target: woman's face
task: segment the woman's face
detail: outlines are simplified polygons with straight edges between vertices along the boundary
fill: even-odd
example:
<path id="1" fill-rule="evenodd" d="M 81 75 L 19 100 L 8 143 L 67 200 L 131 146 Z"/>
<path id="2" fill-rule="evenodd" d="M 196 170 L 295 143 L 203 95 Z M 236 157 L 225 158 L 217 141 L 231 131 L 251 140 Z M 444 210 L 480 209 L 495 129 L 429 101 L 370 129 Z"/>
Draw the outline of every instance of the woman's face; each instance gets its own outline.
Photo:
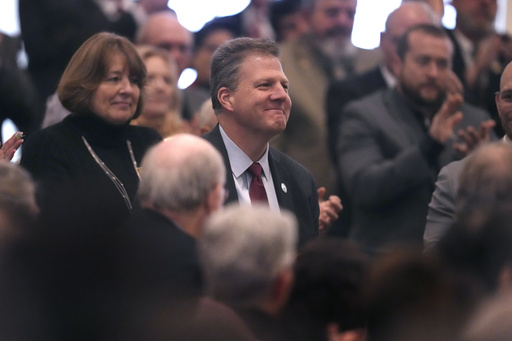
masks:
<path id="1" fill-rule="evenodd" d="M 135 78 L 129 74 L 129 70 L 125 57 L 121 54 L 117 54 L 112 57 L 107 68 L 106 74 L 92 96 L 91 108 L 93 113 L 107 121 L 114 124 L 123 124 L 127 122 L 134 116 L 140 97 L 140 89 Z"/>
<path id="2" fill-rule="evenodd" d="M 159 56 L 151 56 L 144 61 L 147 69 L 146 96 L 142 115 L 147 117 L 162 116 L 166 114 L 172 108 L 174 97 L 174 85 L 176 81 L 176 77 L 172 71 L 169 64 Z"/>

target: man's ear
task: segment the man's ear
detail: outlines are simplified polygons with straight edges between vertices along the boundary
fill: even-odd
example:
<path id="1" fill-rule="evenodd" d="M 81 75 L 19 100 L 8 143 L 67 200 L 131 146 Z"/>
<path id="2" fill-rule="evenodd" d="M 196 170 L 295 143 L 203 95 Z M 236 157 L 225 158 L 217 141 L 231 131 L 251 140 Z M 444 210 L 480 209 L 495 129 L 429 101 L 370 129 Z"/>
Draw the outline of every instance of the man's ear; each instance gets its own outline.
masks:
<path id="1" fill-rule="evenodd" d="M 223 185 L 219 184 L 215 186 L 213 190 L 211 190 L 206 199 L 205 203 L 208 214 L 214 213 L 215 212 L 219 210 L 222 206 L 224 202 L 223 197 Z"/>
<path id="2" fill-rule="evenodd" d="M 392 54 L 391 62 L 392 66 L 392 68 L 391 72 L 398 78 L 402 71 L 403 65 L 404 65 L 404 61 L 400 58 L 396 52 Z"/>
<path id="3" fill-rule="evenodd" d="M 233 98 L 231 95 L 231 90 L 226 87 L 221 87 L 217 93 L 217 97 L 220 103 L 224 108 L 225 109 L 229 111 L 233 111 L 233 104 L 232 102 Z"/>

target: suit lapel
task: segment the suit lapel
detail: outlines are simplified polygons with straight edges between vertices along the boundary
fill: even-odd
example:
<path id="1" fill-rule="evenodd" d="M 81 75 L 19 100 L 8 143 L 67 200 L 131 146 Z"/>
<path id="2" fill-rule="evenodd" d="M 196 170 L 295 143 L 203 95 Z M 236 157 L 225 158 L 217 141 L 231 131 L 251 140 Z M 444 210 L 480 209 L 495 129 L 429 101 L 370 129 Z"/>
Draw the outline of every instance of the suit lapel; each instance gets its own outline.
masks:
<path id="1" fill-rule="evenodd" d="M 233 177 L 230 163 L 227 151 L 220 132 L 219 125 L 218 123 L 215 128 L 210 132 L 202 136 L 207 140 L 219 151 L 222 156 L 226 169 L 226 182 L 225 186 L 229 193 L 226 202 L 229 203 L 234 202 L 238 202 L 238 196 Z"/>
<path id="2" fill-rule="evenodd" d="M 383 95 L 383 100 L 388 112 L 393 120 L 392 125 L 388 124 L 387 127 L 392 128 L 388 136 L 395 138 L 403 145 L 408 145 L 412 143 L 415 143 L 421 139 L 425 134 L 424 127 L 421 126 L 421 122 L 415 117 L 415 113 L 406 105 L 405 101 L 401 98 L 396 89 L 387 90 Z"/>
<path id="3" fill-rule="evenodd" d="M 293 196 L 291 192 L 292 188 L 289 182 L 289 178 L 288 173 L 284 167 L 282 167 L 282 163 L 279 158 L 279 156 L 271 147 L 269 150 L 269 165 L 272 175 L 272 177 L 277 198 L 280 207 L 294 212 Z"/>

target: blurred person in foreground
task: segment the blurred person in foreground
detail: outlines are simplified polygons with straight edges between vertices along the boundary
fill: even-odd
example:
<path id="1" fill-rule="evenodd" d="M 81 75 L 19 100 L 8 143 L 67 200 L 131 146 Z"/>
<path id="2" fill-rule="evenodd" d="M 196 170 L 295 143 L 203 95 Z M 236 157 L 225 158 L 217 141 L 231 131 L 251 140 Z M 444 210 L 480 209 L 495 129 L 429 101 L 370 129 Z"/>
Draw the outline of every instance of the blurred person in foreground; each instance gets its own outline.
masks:
<path id="1" fill-rule="evenodd" d="M 178 134 L 161 142 L 149 150 L 143 160 L 141 181 L 137 195 L 140 201 L 141 208 L 134 211 L 127 224 L 136 236 L 135 240 L 159 246 L 164 253 L 162 257 L 162 272 L 163 278 L 180 285 L 174 289 L 198 296 L 202 293 L 202 283 L 196 251 L 196 239 L 201 235 L 203 225 L 207 218 L 222 207 L 225 197 L 224 183 L 226 178 L 224 164 L 219 152 L 211 144 L 197 136 L 185 134 Z"/>
<path id="2" fill-rule="evenodd" d="M 412 247 L 393 251 L 380 256 L 373 264 L 363 287 L 363 311 L 366 318 L 366 341 L 429 341 L 433 340 L 442 341 L 451 341 L 458 340 L 473 310 L 479 301 L 472 282 L 469 278 L 459 275 L 445 266 L 442 261 L 429 257 L 424 257 L 420 248 Z"/>
<path id="3" fill-rule="evenodd" d="M 240 316 L 259 340 L 267 341 L 274 340 L 291 340 L 287 335 L 279 318 L 286 302 L 293 282 L 293 263 L 296 255 L 297 239 L 297 230 L 296 219 L 288 212 L 275 213 L 266 206 L 260 204 L 253 206 L 231 205 L 213 216 L 207 222 L 199 239 L 199 253 L 205 276 L 207 292 L 212 298 L 228 305 Z"/>
<path id="4" fill-rule="evenodd" d="M 8 162 L 0 162 L 0 243 L 4 244 L 4 241 L 9 241 L 11 237 L 15 237 L 24 234 L 31 229 L 35 229 L 36 222 L 39 211 L 36 201 L 36 186 L 28 172 L 20 166 L 16 164 Z"/>
<path id="5" fill-rule="evenodd" d="M 40 190 L 38 201 L 41 209 L 41 218 L 48 228 L 59 228 L 62 224 L 89 229 L 113 229 L 131 214 L 136 191 L 139 183 L 139 165 L 146 150 L 161 139 L 160 135 L 151 128 L 131 126 L 129 122 L 140 114 L 143 104 L 141 95 L 146 78 L 146 69 L 135 48 L 127 39 L 111 33 L 101 33 L 91 37 L 76 52 L 65 71 L 59 84 L 58 92 L 61 102 L 72 113 L 60 123 L 39 131 L 28 137 L 25 143 L 21 163 L 32 175 Z"/>
<path id="6" fill-rule="evenodd" d="M 363 341 L 365 336 L 365 319 L 362 313 L 362 292 L 371 264 L 370 258 L 362 252 L 352 240 L 335 238 L 323 238 L 310 241 L 302 248 L 295 261 L 294 270 L 294 283 L 287 303 L 284 308 L 283 314 L 283 322 L 295 340 L 322 341 L 332 340 Z"/>

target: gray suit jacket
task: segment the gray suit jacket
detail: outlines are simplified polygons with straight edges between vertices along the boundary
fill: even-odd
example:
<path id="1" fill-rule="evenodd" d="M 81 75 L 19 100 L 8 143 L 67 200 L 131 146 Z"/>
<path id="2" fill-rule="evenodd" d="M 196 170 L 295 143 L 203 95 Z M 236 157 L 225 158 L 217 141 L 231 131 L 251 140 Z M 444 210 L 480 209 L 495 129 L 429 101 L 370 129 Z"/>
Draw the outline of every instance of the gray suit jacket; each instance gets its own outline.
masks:
<path id="1" fill-rule="evenodd" d="M 425 251 L 431 250 L 441 238 L 449 227 L 452 225 L 455 219 L 455 201 L 458 188 L 458 182 L 459 174 L 465 163 L 466 158 L 462 160 L 455 161 L 443 167 L 439 173 L 437 180 L 435 184 L 435 189 L 428 207 L 428 212 L 426 220 L 426 225 L 423 238 Z"/>
<path id="2" fill-rule="evenodd" d="M 399 243 L 413 243 L 421 245 L 424 231 L 428 205 L 433 191 L 439 168 L 460 157 L 451 144 L 443 146 L 431 139 L 423 122 L 411 109 L 396 89 L 386 89 L 350 103 L 346 107 L 342 115 L 337 148 L 339 155 L 339 169 L 344 187 L 352 200 L 353 218 L 351 235 L 366 252 L 373 253 L 390 244 Z M 485 111 L 465 103 L 459 107 L 465 117 L 455 130 L 471 126 L 478 127 L 482 121 L 490 118 Z"/>
<path id="3" fill-rule="evenodd" d="M 298 221 L 299 227 L 299 245 L 304 244 L 308 240 L 318 235 L 319 231 L 319 211 L 317 187 L 310 172 L 301 165 L 274 148 L 269 148 L 269 164 L 279 205 L 282 209 L 286 209 L 294 213 Z M 226 186 L 229 192 L 227 203 L 234 202 L 238 202 L 238 197 L 232 173 L 227 151 L 220 133 L 219 124 L 212 131 L 202 136 L 208 141 L 217 148 L 223 157 L 227 171 Z"/>

